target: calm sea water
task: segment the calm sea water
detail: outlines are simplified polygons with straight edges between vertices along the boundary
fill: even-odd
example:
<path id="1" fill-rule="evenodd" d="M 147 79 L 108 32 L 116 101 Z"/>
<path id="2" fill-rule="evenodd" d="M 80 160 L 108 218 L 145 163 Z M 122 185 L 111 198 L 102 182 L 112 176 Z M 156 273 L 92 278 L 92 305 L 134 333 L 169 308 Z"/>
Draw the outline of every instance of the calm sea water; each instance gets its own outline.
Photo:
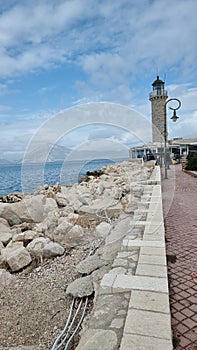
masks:
<path id="1" fill-rule="evenodd" d="M 60 182 L 61 185 L 67 185 L 79 182 L 81 177 L 85 175 L 87 171 L 92 171 L 100 168 L 104 166 L 116 162 L 108 159 L 100 159 L 88 162 L 82 161 L 68 161 L 64 163 L 60 162 L 47 163 L 43 164 L 0 164 L 0 196 L 10 193 L 15 192 L 21 192 L 32 193 L 36 191 L 38 187 L 42 186 L 45 184 L 53 185 L 57 182 Z"/>

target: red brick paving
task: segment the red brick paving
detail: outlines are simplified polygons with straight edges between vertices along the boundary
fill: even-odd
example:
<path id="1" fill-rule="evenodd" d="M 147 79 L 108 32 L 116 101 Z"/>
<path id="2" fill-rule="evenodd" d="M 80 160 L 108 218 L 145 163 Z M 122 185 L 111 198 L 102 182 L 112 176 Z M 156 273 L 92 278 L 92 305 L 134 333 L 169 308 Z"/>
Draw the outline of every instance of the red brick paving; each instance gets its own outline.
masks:
<path id="1" fill-rule="evenodd" d="M 175 253 L 177 258 L 175 263 L 168 262 L 168 269 L 172 328 L 174 336 L 181 341 L 175 350 L 197 350 L 197 178 L 183 172 L 180 165 L 172 165 L 170 170 L 168 170 L 168 179 L 163 179 L 162 184 L 164 215 L 166 236 L 166 246 L 167 252 Z"/>

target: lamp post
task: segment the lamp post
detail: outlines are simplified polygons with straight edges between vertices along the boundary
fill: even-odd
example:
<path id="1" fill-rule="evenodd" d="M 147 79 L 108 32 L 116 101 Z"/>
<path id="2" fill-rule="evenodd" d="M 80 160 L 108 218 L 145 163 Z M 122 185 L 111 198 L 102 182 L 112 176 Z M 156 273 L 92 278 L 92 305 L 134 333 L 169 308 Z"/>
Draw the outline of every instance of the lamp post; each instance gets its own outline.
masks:
<path id="1" fill-rule="evenodd" d="M 166 105 L 171 101 L 176 101 L 178 102 L 178 106 L 176 108 L 172 107 L 169 107 L 169 109 L 173 110 L 173 116 L 171 118 L 173 122 L 176 122 L 179 117 L 176 114 L 176 110 L 178 110 L 181 106 L 181 101 L 176 98 L 171 98 L 167 100 L 164 105 L 164 160 L 165 170 L 165 174 L 164 178 L 166 179 L 168 178 L 167 175 L 168 164 L 167 157 L 167 120 Z"/>

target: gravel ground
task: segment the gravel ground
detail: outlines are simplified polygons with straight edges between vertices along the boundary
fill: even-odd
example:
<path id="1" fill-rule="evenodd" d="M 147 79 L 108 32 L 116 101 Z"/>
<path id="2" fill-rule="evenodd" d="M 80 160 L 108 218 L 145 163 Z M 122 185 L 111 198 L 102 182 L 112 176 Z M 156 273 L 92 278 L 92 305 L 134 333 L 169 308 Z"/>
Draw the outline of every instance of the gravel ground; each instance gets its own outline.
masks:
<path id="1" fill-rule="evenodd" d="M 16 280 L 15 285 L 11 288 L 6 288 L 1 292 L 0 307 L 0 345 L 3 347 L 10 347 L 22 345 L 33 345 L 40 350 L 47 350 L 51 348 L 56 338 L 64 327 L 66 323 L 72 299 L 72 296 L 67 296 L 65 292 L 67 285 L 80 275 L 75 270 L 75 265 L 89 255 L 90 242 L 84 245 L 79 247 L 60 257 L 43 262 L 43 264 L 33 268 L 31 272 L 28 269 L 14 275 Z M 75 338 L 75 342 L 69 349 L 75 349 L 77 341 Z M 88 307 L 89 312 L 91 308 L 92 300 L 90 300 Z"/>

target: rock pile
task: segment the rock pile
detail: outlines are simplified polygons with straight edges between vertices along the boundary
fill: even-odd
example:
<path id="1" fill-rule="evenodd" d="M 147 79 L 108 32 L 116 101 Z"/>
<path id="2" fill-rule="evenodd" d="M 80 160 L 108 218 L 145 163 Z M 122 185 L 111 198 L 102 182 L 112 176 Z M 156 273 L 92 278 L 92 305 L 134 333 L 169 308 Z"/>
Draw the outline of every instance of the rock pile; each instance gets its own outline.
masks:
<path id="1" fill-rule="evenodd" d="M 114 260 L 120 245 L 119 236 L 125 234 L 128 225 L 138 204 L 143 191 L 142 183 L 148 180 L 152 170 L 145 168 L 137 162 L 128 161 L 102 168 L 99 176 L 88 175 L 88 181 L 82 181 L 79 185 L 75 184 L 67 187 L 58 185 L 52 186 L 46 185 L 39 189 L 32 195 L 27 194 L 7 195 L 5 200 L 0 202 L 0 286 L 1 298 L 0 305 L 2 322 L 0 340 L 1 346 L 8 347 L 28 345 L 40 350 L 49 350 L 57 337 L 65 325 L 65 317 L 69 312 L 72 296 L 87 296 L 95 292 L 94 299 L 97 299 L 100 280 L 112 268 L 113 272 L 117 269 L 126 270 L 123 263 L 120 267 L 120 262 L 124 260 L 124 256 L 117 256 L 118 260 Z M 124 300 L 118 298 L 117 302 L 121 313 Z M 132 259 L 128 268 L 132 271 L 134 263 Z M 109 313 L 106 305 L 104 319 Z"/>
<path id="2" fill-rule="evenodd" d="M 111 221 L 118 217 L 122 212 L 131 213 L 135 210 L 141 188 L 140 181 L 148 179 L 151 170 L 144 167 L 137 163 L 128 162 L 121 163 L 104 167 L 99 171 L 95 171 L 95 176 L 91 173 L 79 184 L 75 184 L 72 186 L 62 186 L 58 183 L 54 186 L 45 185 L 37 190 L 35 194 L 11 194 L 3 197 L 3 199 L 0 203 L 0 267 L 16 272 L 31 264 L 34 259 L 41 261 L 45 258 L 49 258 L 61 255 L 72 248 L 87 241 L 87 237 L 105 238 L 109 234 Z"/>

